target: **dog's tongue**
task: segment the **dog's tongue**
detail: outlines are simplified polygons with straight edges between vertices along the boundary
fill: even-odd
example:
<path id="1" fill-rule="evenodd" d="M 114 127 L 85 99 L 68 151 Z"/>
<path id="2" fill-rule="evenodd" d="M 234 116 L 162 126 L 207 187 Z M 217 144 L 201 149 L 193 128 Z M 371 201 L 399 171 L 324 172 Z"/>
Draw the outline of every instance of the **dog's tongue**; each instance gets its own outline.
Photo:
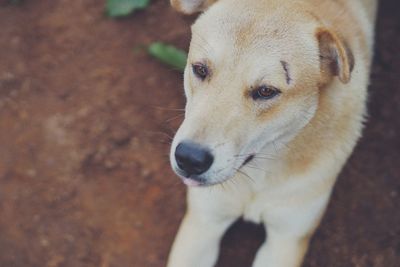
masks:
<path id="1" fill-rule="evenodd" d="M 183 180 L 184 184 L 190 187 L 196 187 L 200 185 L 200 183 L 192 179 L 184 178 Z"/>

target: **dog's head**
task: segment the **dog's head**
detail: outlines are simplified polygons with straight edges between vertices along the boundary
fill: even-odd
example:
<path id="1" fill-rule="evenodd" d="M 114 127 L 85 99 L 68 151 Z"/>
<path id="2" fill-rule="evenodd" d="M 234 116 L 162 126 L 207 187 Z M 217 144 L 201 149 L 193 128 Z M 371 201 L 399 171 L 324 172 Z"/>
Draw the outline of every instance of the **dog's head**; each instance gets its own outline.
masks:
<path id="1" fill-rule="evenodd" d="M 206 0 L 171 0 L 174 7 L 185 13 L 191 13 L 207 9 L 192 27 L 193 33 L 185 75 L 185 91 L 187 99 L 185 119 L 174 138 L 171 150 L 171 163 L 174 170 L 188 185 L 210 185 L 223 182 L 231 177 L 261 151 L 274 153 L 277 146 L 286 145 L 311 121 L 318 109 L 320 94 L 330 92 L 323 92 L 324 86 L 337 77 L 344 83 L 349 82 L 352 66 L 352 57 L 350 51 L 337 35 L 323 26 L 316 16 L 303 6 L 283 1 L 227 0 L 214 1 Z"/>

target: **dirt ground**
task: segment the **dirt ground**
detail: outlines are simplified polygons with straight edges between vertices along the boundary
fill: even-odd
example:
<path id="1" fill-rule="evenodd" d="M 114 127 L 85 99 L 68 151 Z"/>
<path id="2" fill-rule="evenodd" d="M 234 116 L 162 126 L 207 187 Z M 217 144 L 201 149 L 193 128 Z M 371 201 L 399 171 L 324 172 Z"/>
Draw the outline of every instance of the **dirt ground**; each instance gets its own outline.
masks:
<path id="1" fill-rule="evenodd" d="M 5 0 L 0 0 L 0 267 L 7 267 L 160 267 L 164 266 L 170 246 L 184 211 L 185 203 L 185 188 L 170 170 L 167 154 L 169 138 L 178 126 L 181 113 L 175 110 L 184 106 L 181 74 L 160 64 L 136 48 L 160 39 L 186 49 L 190 40 L 189 26 L 194 18 L 184 18 L 170 9 L 167 0 L 154 0 L 150 8 L 126 19 L 116 21 L 105 18 L 102 0 L 58 0 L 26 1 L 20 6 L 8 6 Z M 363 138 L 340 176 L 326 215 L 312 242 L 305 267 L 400 267 L 400 28 L 400 8 L 397 0 L 382 0 L 377 30 L 377 46 L 370 90 L 370 117 Z M 265 236 L 262 227 L 238 222 L 224 238 L 220 267 L 250 267 L 252 257 Z"/>

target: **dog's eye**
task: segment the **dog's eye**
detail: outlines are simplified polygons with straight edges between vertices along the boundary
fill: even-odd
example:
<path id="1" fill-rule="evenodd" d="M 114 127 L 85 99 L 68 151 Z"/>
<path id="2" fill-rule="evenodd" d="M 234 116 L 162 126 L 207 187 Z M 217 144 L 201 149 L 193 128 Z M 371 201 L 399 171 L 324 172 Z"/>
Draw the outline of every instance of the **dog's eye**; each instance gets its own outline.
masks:
<path id="1" fill-rule="evenodd" d="M 196 63 L 192 65 L 193 72 L 199 79 L 204 80 L 209 76 L 209 72 L 208 67 L 204 64 L 200 63 Z"/>
<path id="2" fill-rule="evenodd" d="M 251 95 L 254 100 L 258 100 L 258 99 L 262 100 L 266 100 L 271 99 L 281 93 L 280 90 L 277 89 L 273 87 L 263 85 L 265 86 L 261 86 L 252 91 Z"/>

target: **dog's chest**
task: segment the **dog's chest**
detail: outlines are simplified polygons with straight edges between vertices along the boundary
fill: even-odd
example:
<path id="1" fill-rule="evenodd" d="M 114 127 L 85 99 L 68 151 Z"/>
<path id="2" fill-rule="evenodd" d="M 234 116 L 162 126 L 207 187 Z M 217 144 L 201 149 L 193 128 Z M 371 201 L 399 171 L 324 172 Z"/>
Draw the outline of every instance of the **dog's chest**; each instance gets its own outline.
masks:
<path id="1" fill-rule="evenodd" d="M 266 204 L 265 199 L 259 197 L 259 195 L 255 195 L 244 207 L 243 215 L 243 219 L 246 221 L 252 222 L 257 224 L 262 223 L 265 212 L 267 207 L 267 202 Z"/>
<path id="2" fill-rule="evenodd" d="M 251 170 L 247 173 L 253 177 L 253 182 L 247 186 L 250 188 L 246 193 L 246 196 L 242 198 L 242 204 L 241 202 L 242 210 L 242 216 L 245 221 L 253 222 L 257 224 L 262 223 L 264 216 L 268 207 L 268 203 L 269 185 L 266 181 L 265 174 L 257 170 Z"/>

